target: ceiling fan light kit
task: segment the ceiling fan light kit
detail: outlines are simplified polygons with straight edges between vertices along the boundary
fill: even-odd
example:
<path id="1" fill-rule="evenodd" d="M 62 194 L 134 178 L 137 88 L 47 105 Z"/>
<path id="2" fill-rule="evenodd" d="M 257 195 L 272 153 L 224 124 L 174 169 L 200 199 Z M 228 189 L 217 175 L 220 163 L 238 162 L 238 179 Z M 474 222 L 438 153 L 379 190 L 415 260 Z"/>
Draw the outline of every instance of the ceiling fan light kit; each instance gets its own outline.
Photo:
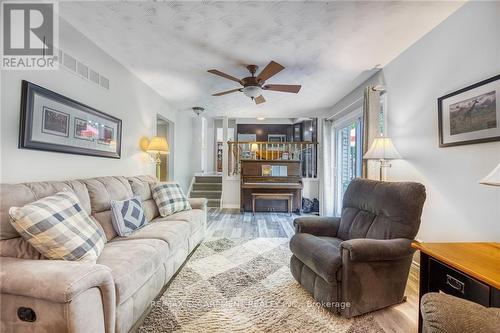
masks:
<path id="1" fill-rule="evenodd" d="M 248 97 L 255 101 L 256 104 L 260 104 L 266 101 L 262 95 L 263 90 L 268 90 L 280 92 L 298 93 L 301 88 L 300 85 L 267 84 L 264 82 L 284 69 L 284 67 L 276 62 L 272 61 L 256 76 L 255 75 L 259 66 L 255 65 L 248 65 L 247 68 L 251 75 L 240 80 L 230 75 L 214 69 L 208 70 L 209 73 L 220 76 L 233 81 L 237 82 L 243 86 L 243 88 L 239 88 L 213 94 L 212 96 L 221 96 L 235 92 L 243 92 Z"/>
<path id="2" fill-rule="evenodd" d="M 192 109 L 194 113 L 198 116 L 204 111 L 204 108 L 203 107 L 195 106 L 197 107 L 193 107 Z"/>
<path id="3" fill-rule="evenodd" d="M 260 96 L 262 93 L 262 88 L 259 86 L 247 86 L 242 89 L 243 93 L 247 96 L 253 99 L 254 98 Z"/>

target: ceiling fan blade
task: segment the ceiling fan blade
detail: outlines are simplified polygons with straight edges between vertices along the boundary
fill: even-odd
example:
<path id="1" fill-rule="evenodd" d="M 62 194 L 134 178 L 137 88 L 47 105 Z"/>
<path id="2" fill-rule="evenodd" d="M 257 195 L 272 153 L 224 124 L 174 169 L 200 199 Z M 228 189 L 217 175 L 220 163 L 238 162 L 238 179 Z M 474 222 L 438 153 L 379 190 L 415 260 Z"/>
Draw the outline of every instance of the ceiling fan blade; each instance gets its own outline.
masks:
<path id="1" fill-rule="evenodd" d="M 297 93 L 300 91 L 301 87 L 301 85 L 291 85 L 273 84 L 269 84 L 262 87 L 264 88 L 262 89 L 267 90 L 292 93 Z"/>
<path id="2" fill-rule="evenodd" d="M 211 95 L 214 96 L 220 96 L 228 94 L 242 90 L 239 88 L 237 89 L 235 89 L 226 91 L 213 94 Z"/>
<path id="3" fill-rule="evenodd" d="M 255 102 L 257 105 L 262 103 L 266 102 L 265 98 L 261 95 L 259 96 L 258 96 L 254 98 Z"/>
<path id="4" fill-rule="evenodd" d="M 266 81 L 266 80 L 280 72 L 280 71 L 284 69 L 284 66 L 281 65 L 276 62 L 272 61 L 260 72 L 260 73 L 257 77 L 258 80 L 262 82 L 262 81 Z"/>
<path id="5" fill-rule="evenodd" d="M 241 84 L 241 80 L 238 79 L 230 75 L 224 73 L 215 69 L 209 69 L 208 72 L 225 78 L 239 83 Z"/>

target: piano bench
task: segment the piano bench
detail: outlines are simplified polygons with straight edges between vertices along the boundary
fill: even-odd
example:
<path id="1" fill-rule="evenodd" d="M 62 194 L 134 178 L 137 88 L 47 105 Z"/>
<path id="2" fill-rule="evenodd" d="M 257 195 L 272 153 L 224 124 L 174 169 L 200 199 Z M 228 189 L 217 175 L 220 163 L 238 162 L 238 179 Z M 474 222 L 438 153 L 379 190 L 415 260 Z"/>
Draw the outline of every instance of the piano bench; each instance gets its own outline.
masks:
<path id="1" fill-rule="evenodd" d="M 255 206 L 256 200 L 287 200 L 288 209 L 288 213 L 292 216 L 292 206 L 293 194 L 289 193 L 251 193 L 252 197 L 252 213 L 255 214 Z"/>

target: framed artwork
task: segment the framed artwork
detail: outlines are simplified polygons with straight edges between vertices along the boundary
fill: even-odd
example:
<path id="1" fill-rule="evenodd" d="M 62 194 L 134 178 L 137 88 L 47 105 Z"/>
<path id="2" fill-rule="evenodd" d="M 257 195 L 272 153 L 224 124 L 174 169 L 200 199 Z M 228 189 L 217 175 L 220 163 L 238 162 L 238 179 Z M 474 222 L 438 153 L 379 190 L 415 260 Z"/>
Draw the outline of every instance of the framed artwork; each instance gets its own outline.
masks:
<path id="1" fill-rule="evenodd" d="M 444 96 L 437 99 L 438 100 L 439 147 L 446 147 L 495 141 L 500 141 L 500 75 L 498 75 Z"/>
<path id="2" fill-rule="evenodd" d="M 21 117 L 20 127 L 19 148 L 31 149 L 85 155 L 114 158 L 121 158 L 121 138 L 122 124 L 121 120 L 112 116 L 27 81 L 22 81 L 22 88 Z"/>

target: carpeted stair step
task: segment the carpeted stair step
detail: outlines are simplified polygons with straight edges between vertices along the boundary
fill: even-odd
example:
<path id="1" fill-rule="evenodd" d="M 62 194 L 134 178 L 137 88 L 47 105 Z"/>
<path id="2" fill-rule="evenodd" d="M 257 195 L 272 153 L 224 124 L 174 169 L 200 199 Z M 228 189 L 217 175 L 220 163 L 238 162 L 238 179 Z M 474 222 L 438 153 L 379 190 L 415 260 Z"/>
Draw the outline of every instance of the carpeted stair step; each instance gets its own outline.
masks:
<path id="1" fill-rule="evenodd" d="M 222 183 L 200 183 L 194 182 L 192 190 L 195 191 L 222 191 Z"/>
<path id="2" fill-rule="evenodd" d="M 220 176 L 195 176 L 195 183 L 215 183 L 222 184 L 222 177 Z"/>
<path id="3" fill-rule="evenodd" d="M 190 197 L 195 198 L 199 198 L 216 199 L 220 199 L 221 197 L 222 192 L 220 191 L 191 191 L 190 196 Z"/>

